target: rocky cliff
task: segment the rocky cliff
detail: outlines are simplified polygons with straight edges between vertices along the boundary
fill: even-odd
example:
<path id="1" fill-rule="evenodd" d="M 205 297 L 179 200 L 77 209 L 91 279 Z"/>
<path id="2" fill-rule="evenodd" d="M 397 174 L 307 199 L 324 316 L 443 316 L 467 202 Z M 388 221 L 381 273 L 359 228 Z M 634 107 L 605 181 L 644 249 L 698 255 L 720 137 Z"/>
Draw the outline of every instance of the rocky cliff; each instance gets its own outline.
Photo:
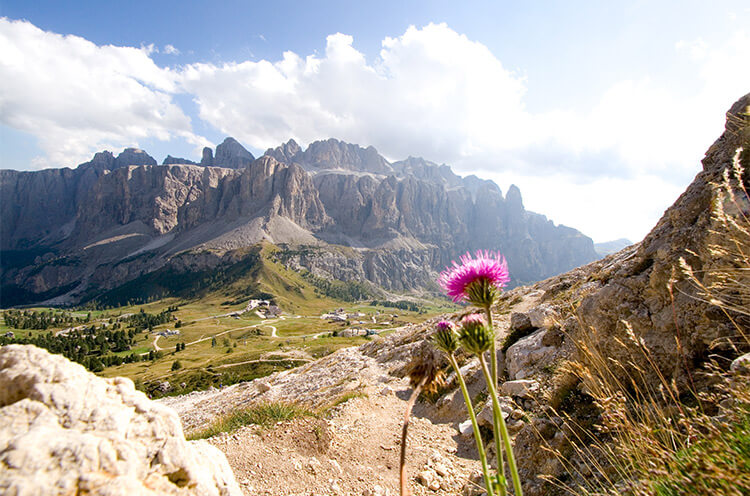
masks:
<path id="1" fill-rule="evenodd" d="M 73 303 L 163 267 L 176 254 L 187 250 L 224 252 L 243 249 L 264 240 L 276 244 L 317 247 L 317 256 L 297 257 L 294 263 L 323 276 L 373 282 L 390 289 L 405 290 L 428 287 L 437 272 L 467 250 L 498 249 L 507 255 L 515 284 L 538 280 L 595 259 L 592 241 L 573 229 L 558 225 L 524 209 L 519 189 L 511 185 L 506 199 L 496 184 L 473 177 L 461 178 L 449 169 L 416 157 L 391 164 L 370 147 L 364 148 L 332 139 L 313 143 L 304 151 L 292 140 L 256 159 L 233 138 L 228 138 L 214 151 L 206 148 L 199 166 L 169 156 L 161 167 L 143 150 L 127 149 L 116 157 L 110 152 L 97 153 L 92 160 L 76 168 L 34 172 L 0 171 L 0 198 L 3 302 L 7 305 L 44 301 Z M 355 251 L 325 251 L 325 246 L 351 246 Z"/>

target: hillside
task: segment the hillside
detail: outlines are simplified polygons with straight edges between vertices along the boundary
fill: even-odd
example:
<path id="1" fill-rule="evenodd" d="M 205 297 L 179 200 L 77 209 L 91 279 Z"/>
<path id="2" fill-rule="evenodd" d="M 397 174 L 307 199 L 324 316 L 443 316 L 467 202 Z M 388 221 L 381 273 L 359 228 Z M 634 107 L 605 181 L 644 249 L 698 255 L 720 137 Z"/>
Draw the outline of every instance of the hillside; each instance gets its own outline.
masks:
<path id="1" fill-rule="evenodd" d="M 391 291 L 434 290 L 435 272 L 469 249 L 500 249 L 510 261 L 514 285 L 539 280 L 596 259 L 592 241 L 574 229 L 555 225 L 544 216 L 524 210 L 519 188 L 510 185 L 505 197 L 494 182 L 455 175 L 447 165 L 440 166 L 416 157 L 390 164 L 376 150 L 334 140 L 314 142 L 304 152 L 293 140 L 256 159 L 235 140 L 228 138 L 214 152 L 207 148 L 200 164 L 169 156 L 161 166 L 143 150 L 127 149 L 117 156 L 109 152 L 98 152 L 91 161 L 72 169 L 51 169 L 34 172 L 0 171 L 0 294 L 3 307 L 34 303 L 71 305 L 98 299 L 106 293 L 138 280 L 158 278 L 165 272 L 185 275 L 220 270 L 228 273 L 260 242 L 271 243 L 285 251 L 284 261 L 299 271 L 306 270 L 321 278 L 375 285 Z M 179 293 L 183 288 L 167 288 L 169 293 Z"/>

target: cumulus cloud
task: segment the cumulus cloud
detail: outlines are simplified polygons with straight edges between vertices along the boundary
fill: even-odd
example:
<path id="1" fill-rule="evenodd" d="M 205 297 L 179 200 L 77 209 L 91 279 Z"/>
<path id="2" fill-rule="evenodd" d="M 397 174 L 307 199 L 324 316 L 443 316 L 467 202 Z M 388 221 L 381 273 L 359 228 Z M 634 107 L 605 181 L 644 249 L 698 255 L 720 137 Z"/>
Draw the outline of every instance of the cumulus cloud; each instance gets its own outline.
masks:
<path id="1" fill-rule="evenodd" d="M 431 24 L 419 29 L 411 26 L 399 37 L 384 39 L 379 56 L 370 62 L 354 45 L 353 37 L 339 33 L 328 36 L 324 55 L 285 53 L 282 60 L 189 65 L 181 72 L 183 88 L 195 96 L 202 118 L 224 132 L 263 149 L 292 137 L 304 143 L 333 136 L 349 141 L 373 145 L 390 158 L 416 154 L 453 164 L 466 171 L 490 165 L 497 171 L 522 170 L 528 175 L 566 174 L 579 181 L 614 176 L 629 179 L 648 174 L 681 183 L 695 171 L 699 157 L 723 126 L 723 111 L 743 90 L 749 66 L 736 62 L 750 59 L 750 42 L 742 33 L 725 46 L 710 47 L 703 39 L 676 44 L 676 56 L 689 56 L 703 79 L 703 89 L 687 96 L 666 83 L 643 77 L 614 83 L 591 108 L 571 110 L 555 109 L 534 114 L 525 108 L 526 81 L 524 75 L 507 69 L 485 46 L 451 30 L 446 24 Z"/>
<path id="2" fill-rule="evenodd" d="M 446 161 L 453 161 L 490 145 L 496 148 L 530 141 L 524 130 L 531 124 L 522 103 L 525 86 L 522 76 L 509 71 L 486 47 L 442 25 L 431 24 L 421 29 L 410 27 L 401 37 L 384 39 L 379 58 L 371 64 L 353 45 L 353 37 L 339 33 L 328 36 L 324 56 L 302 55 L 287 51 L 281 60 L 235 63 L 190 65 L 182 72 L 184 89 L 195 96 L 202 118 L 222 130 L 258 147 L 272 146 L 291 137 L 306 142 L 332 136 L 355 142 L 373 144 L 391 158 L 420 153 Z"/>
<path id="3" fill-rule="evenodd" d="M 279 60 L 237 61 L 220 64 L 196 63 L 172 69 L 157 66 L 150 57 L 154 47 L 98 46 L 82 38 L 45 32 L 26 22 L 0 20 L 0 123 L 36 135 L 47 156 L 37 162 L 68 165 L 87 158 L 94 149 L 132 145 L 139 139 L 181 137 L 199 146 L 206 141 L 192 132 L 190 120 L 172 98 L 177 92 L 192 96 L 201 120 L 255 148 L 273 147 L 292 137 L 304 144 L 331 137 L 375 147 L 391 160 L 413 155 L 451 164 L 460 172 L 492 177 L 505 189 L 511 182 L 520 185 L 528 206 L 601 239 L 626 235 L 635 240 L 644 234 L 698 171 L 702 154 L 723 129 L 724 111 L 746 90 L 750 76 L 750 35 L 740 30 L 721 44 L 700 39 L 675 41 L 674 54 L 694 76 L 689 85 L 678 85 L 657 75 L 635 74 L 629 80 L 615 81 L 586 108 L 557 107 L 531 113 L 526 107 L 527 92 L 526 75 L 506 67 L 486 46 L 441 24 L 408 28 L 401 36 L 384 38 L 379 54 L 370 60 L 356 48 L 354 37 L 338 32 L 327 37 L 324 53 L 298 54 L 287 50 Z M 180 53 L 172 45 L 165 45 L 163 53 Z"/>
<path id="4" fill-rule="evenodd" d="M 93 151 L 105 148 L 116 149 L 135 144 L 141 139 L 150 137 L 165 140 L 178 136 L 198 145 L 206 140 L 192 134 L 190 120 L 171 97 L 177 88 L 176 74 L 171 70 L 158 67 L 149 56 L 154 47 L 131 47 L 99 46 L 77 36 L 64 36 L 44 31 L 25 21 L 15 21 L 0 17 L 0 74 L 0 122 L 8 126 L 34 135 L 47 156 L 35 158 L 33 166 L 69 166 L 88 159 Z"/>

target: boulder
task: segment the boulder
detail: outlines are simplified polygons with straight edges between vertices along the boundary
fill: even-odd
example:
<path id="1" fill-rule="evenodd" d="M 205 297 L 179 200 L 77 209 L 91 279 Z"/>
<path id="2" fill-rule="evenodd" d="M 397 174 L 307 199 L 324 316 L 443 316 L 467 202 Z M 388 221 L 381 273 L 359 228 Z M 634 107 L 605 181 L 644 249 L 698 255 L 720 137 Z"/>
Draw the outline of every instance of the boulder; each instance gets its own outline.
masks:
<path id="1" fill-rule="evenodd" d="M 521 398 L 529 398 L 533 397 L 534 393 L 538 392 L 540 386 L 538 382 L 534 380 L 527 380 L 524 379 L 520 380 L 507 381 L 502 385 L 501 390 L 504 395 Z M 509 413 L 512 413 L 512 407 Z"/>
<path id="2" fill-rule="evenodd" d="M 549 331 L 543 328 L 521 339 L 508 348 L 506 352 L 505 363 L 507 370 L 508 376 L 511 380 L 522 379 L 532 376 L 540 370 L 547 366 L 552 364 L 558 357 L 560 349 L 559 347 L 544 345 L 546 335 Z"/>
<path id="3" fill-rule="evenodd" d="M 511 313 L 510 324 L 510 330 L 523 332 L 531 330 L 534 328 L 531 323 L 529 316 L 525 313 L 515 313 Z"/>
<path id="4" fill-rule="evenodd" d="M 545 303 L 537 306 L 530 310 L 527 315 L 529 319 L 531 328 L 548 328 L 558 323 L 560 318 L 558 312 L 550 305 Z"/>
<path id="5" fill-rule="evenodd" d="M 63 357 L 29 345 L 9 345 L 0 348 L 0 465 L 0 493 L 25 495 L 38 494 L 54 495 L 71 494 L 144 495 L 204 495 L 229 496 L 242 494 L 224 454 L 204 441 L 186 441 L 177 414 L 170 408 L 151 401 L 126 378 L 99 378 Z"/>
<path id="6" fill-rule="evenodd" d="M 484 407 L 477 416 L 477 421 L 480 426 L 492 428 L 493 424 L 493 408 L 492 401 L 488 400 Z M 509 398 L 501 397 L 499 398 L 500 410 L 503 416 L 503 419 L 507 420 L 514 410 L 513 404 Z"/>

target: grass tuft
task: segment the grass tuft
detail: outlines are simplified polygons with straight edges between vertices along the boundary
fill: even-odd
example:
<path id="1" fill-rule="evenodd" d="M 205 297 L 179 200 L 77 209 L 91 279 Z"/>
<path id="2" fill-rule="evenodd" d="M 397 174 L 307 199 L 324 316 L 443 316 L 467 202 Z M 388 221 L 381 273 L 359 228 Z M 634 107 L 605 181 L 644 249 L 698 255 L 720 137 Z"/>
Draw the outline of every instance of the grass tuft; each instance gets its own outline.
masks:
<path id="1" fill-rule="evenodd" d="M 300 417 L 314 416 L 313 412 L 299 405 L 285 402 L 263 402 L 245 409 L 235 411 L 216 421 L 206 428 L 187 436 L 188 440 L 204 439 L 216 436 L 221 433 L 228 433 L 247 425 L 256 425 L 265 427 L 273 425 L 281 421 L 285 421 Z"/>

